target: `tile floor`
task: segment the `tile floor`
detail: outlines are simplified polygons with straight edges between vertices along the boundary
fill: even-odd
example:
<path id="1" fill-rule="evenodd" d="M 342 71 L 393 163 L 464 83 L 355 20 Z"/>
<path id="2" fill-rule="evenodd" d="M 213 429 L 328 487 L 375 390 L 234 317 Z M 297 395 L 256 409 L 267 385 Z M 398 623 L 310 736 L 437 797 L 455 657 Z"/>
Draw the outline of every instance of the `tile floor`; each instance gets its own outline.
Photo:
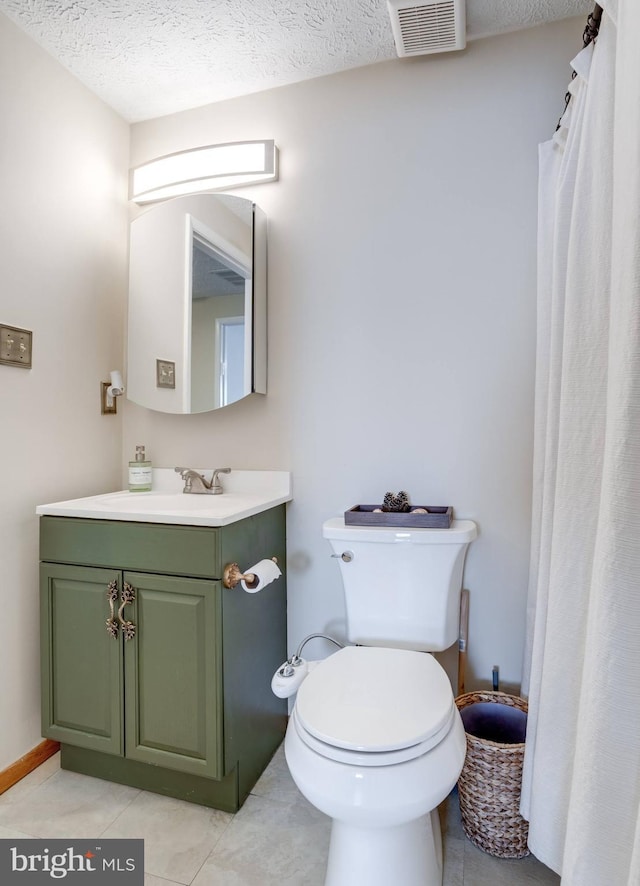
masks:
<path id="1" fill-rule="evenodd" d="M 0 838 L 39 837 L 59 838 L 136 837 L 145 840 L 145 886 L 322 886 L 329 839 L 329 819 L 308 804 L 291 781 L 281 748 L 240 810 L 234 815 L 61 770 L 57 754 L 0 797 Z M 559 878 L 533 857 L 515 861 L 495 859 L 479 850 L 464 837 L 457 798 L 454 792 L 441 807 L 445 860 L 444 886 L 524 886 L 560 884 Z"/>

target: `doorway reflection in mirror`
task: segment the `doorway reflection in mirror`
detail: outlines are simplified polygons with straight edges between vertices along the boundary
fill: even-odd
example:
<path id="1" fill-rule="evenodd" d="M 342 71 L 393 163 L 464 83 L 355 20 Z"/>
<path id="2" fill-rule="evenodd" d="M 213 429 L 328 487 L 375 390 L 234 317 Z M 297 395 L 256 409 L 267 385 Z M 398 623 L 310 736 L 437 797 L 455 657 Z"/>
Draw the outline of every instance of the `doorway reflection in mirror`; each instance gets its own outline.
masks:
<path id="1" fill-rule="evenodd" d="M 215 234 L 208 239 L 196 220 L 192 219 L 193 230 L 192 255 L 191 387 L 191 412 L 199 412 L 228 405 L 250 393 L 250 367 L 249 360 L 251 349 L 250 321 L 251 313 L 251 268 L 249 258 L 244 263 L 238 251 L 233 256 L 216 241 Z"/>

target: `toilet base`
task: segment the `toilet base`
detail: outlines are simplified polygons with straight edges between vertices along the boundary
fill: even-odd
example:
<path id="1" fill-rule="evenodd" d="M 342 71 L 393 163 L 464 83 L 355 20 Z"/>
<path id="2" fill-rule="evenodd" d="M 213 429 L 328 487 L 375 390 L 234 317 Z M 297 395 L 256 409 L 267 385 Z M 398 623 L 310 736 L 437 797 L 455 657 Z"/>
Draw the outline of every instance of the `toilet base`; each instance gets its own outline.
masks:
<path id="1" fill-rule="evenodd" d="M 365 827 L 348 824 L 337 820 L 333 820 L 325 886 L 353 886 L 360 883 L 369 886 L 388 886 L 395 883 L 405 886 L 442 886 L 442 844 L 438 812 L 436 808 L 431 813 L 403 824 L 390 827 Z"/>

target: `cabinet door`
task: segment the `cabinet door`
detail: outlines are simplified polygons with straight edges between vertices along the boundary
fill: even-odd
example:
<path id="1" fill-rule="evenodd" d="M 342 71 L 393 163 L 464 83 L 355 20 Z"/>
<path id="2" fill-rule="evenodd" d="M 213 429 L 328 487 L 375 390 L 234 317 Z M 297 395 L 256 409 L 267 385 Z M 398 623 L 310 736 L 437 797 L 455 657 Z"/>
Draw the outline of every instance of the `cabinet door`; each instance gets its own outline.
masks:
<path id="1" fill-rule="evenodd" d="M 111 569 L 41 564 L 42 717 L 43 735 L 59 741 L 112 754 L 122 754 L 122 696 L 123 660 L 120 634 L 115 638 L 108 633 L 106 621 L 110 613 L 108 590 L 111 581 L 120 586 L 120 573 Z"/>
<path id="2" fill-rule="evenodd" d="M 221 613 L 220 582 L 124 572 L 124 582 L 134 588 L 135 601 L 125 612 L 125 617 L 135 624 L 135 637 L 125 642 L 125 756 L 131 759 L 195 774 L 217 778 L 222 776 Z"/>

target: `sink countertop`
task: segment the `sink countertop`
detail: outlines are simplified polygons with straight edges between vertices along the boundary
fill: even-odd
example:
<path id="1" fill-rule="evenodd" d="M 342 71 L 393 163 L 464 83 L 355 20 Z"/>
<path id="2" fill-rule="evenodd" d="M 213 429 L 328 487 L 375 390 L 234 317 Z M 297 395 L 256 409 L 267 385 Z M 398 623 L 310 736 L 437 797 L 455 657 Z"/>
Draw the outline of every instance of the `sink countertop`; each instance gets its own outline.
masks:
<path id="1" fill-rule="evenodd" d="M 291 473 L 282 471 L 233 471 L 219 476 L 224 490 L 221 495 L 182 493 L 183 480 L 172 468 L 153 469 L 153 490 L 149 492 L 120 491 L 71 500 L 39 505 L 35 510 L 38 515 L 60 516 L 93 519 L 218 527 L 227 525 L 292 500 Z M 212 469 L 196 469 L 210 480 Z"/>

